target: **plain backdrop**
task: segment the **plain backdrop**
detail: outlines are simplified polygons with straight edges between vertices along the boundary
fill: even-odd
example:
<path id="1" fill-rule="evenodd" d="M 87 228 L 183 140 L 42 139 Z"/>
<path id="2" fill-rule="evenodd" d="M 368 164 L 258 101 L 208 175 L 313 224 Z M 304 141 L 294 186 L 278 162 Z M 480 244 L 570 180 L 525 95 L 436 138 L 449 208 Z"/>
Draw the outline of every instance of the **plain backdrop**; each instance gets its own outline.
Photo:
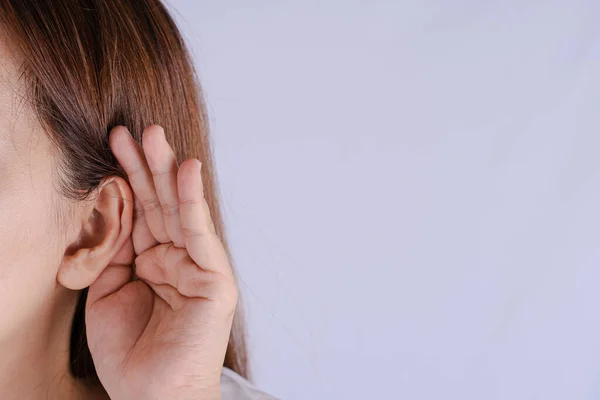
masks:
<path id="1" fill-rule="evenodd" d="M 281 399 L 346 399 L 575 400 L 600 398 L 600 26 L 600 3 L 596 0 L 360 0 L 234 1 L 169 0 L 193 53 L 207 100 L 225 216 L 247 310 L 250 346 L 255 383 Z"/>

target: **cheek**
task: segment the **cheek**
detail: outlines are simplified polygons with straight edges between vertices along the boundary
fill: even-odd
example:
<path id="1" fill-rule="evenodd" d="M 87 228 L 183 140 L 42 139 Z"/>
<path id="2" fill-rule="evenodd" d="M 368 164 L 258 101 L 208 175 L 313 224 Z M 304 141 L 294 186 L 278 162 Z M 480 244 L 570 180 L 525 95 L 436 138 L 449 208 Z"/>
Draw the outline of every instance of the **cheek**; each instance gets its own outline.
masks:
<path id="1" fill-rule="evenodd" d="M 51 226 L 53 221 L 51 211 L 51 201 L 47 201 L 52 194 L 48 191 L 34 190 L 28 185 L 12 185 L 7 188 L 0 184 L 0 243 L 0 269 L 5 270 L 8 261 L 18 261 L 22 267 L 40 260 L 47 254 L 49 249 L 47 245 L 51 242 L 52 236 Z"/>
<path id="2" fill-rule="evenodd" d="M 0 274 L 14 273 L 15 268 L 20 276 L 23 270 L 30 272 L 35 268 L 47 270 L 44 266 L 49 264 L 53 255 L 51 243 L 56 243 L 57 226 L 54 216 L 58 195 L 55 190 L 53 171 L 56 167 L 49 153 L 49 142 L 41 133 L 27 134 L 23 131 L 18 131 L 4 141 L 0 141 Z"/>
<path id="3" fill-rule="evenodd" d="M 31 174 L 5 170 L 0 170 L 0 311 L 0 337 L 10 329 L 27 325 L 26 321 L 36 319 L 40 310 L 56 287 L 56 272 L 61 259 L 59 237 L 56 233 L 59 229 L 54 218 L 53 199 L 57 197 L 48 173 L 44 171 L 30 170 Z"/>

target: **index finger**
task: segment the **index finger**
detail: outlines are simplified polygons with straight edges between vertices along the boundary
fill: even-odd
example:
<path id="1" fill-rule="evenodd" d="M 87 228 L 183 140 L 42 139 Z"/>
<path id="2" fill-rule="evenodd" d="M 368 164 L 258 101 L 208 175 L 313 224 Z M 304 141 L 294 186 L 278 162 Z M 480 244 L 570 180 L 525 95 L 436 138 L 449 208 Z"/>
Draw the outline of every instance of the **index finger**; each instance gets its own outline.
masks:
<path id="1" fill-rule="evenodd" d="M 134 193 L 139 202 L 142 206 L 147 225 L 155 239 L 159 242 L 164 243 L 171 242 L 166 230 L 161 206 L 155 190 L 152 174 L 147 162 L 141 145 L 133 139 L 127 128 L 123 126 L 117 126 L 111 130 L 109 141 L 111 149 L 119 162 L 127 174 Z"/>

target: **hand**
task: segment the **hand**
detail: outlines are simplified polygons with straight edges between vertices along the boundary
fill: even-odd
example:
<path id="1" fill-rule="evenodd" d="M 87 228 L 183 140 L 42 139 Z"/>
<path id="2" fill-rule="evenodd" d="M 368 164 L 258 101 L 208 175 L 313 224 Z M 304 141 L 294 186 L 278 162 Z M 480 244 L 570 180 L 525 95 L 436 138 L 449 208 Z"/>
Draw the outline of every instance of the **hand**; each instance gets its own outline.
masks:
<path id="1" fill-rule="evenodd" d="M 196 159 L 187 160 L 179 166 L 161 127 L 153 125 L 144 129 L 141 147 L 123 126 L 112 129 L 110 136 L 111 149 L 128 175 L 135 197 L 135 215 L 130 239 L 89 289 L 86 311 L 87 339 L 98 375 L 111 399 L 195 399 L 220 399 L 220 375 L 229 337 L 238 294 L 227 253 L 216 233 L 203 192 L 200 162 Z M 133 260 L 138 280 L 131 280 Z"/>

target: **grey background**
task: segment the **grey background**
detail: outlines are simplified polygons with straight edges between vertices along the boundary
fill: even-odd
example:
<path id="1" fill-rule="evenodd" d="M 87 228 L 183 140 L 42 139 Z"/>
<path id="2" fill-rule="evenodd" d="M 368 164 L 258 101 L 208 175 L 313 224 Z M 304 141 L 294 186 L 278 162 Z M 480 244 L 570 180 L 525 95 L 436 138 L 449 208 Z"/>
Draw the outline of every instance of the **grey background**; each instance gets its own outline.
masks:
<path id="1" fill-rule="evenodd" d="M 570 399 L 600 399 L 600 246 L 600 111 L 600 1 L 564 1 L 388 0 L 216 1 L 170 0 L 194 54 L 208 100 L 224 208 L 247 311 L 256 385 L 283 399 Z"/>

